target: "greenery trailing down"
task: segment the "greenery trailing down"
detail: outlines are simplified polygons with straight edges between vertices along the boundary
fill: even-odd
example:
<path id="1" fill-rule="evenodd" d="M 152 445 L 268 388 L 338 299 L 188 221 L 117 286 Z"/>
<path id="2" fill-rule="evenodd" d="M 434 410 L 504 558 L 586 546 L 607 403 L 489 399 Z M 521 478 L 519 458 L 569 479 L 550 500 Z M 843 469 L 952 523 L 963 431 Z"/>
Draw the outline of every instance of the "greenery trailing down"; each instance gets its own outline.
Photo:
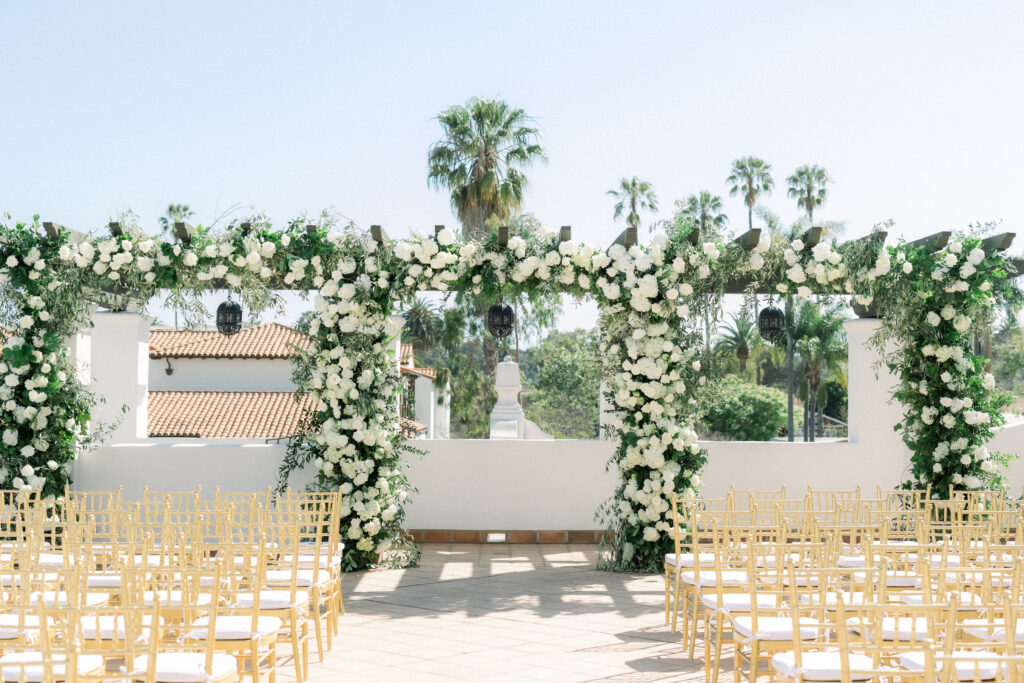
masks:
<path id="1" fill-rule="evenodd" d="M 900 383 L 893 396 L 904 406 L 903 420 L 896 427 L 912 452 L 910 475 L 904 486 L 916 488 L 931 487 L 934 496 L 945 497 L 951 487 L 973 489 L 1001 486 L 1009 455 L 989 452 L 985 446 L 994 428 L 1006 423 L 1002 411 L 1012 400 L 1007 393 L 996 389 L 994 377 L 985 371 L 985 360 L 973 351 L 974 336 L 992 324 L 998 305 L 1018 305 L 1022 294 L 1014 284 L 1012 268 L 999 254 L 986 252 L 978 235 L 953 238 L 945 249 L 936 251 L 904 244 L 888 249 L 903 277 L 893 279 L 885 298 L 878 303 L 884 322 L 875 341 Z M 896 349 L 886 351 L 885 340 L 896 340 Z M 981 226 L 975 226 L 973 232 L 981 232 Z"/>
<path id="2" fill-rule="evenodd" d="M 754 385 L 735 376 L 728 376 L 716 384 L 713 398 L 703 419 L 703 428 L 716 437 L 742 441 L 767 441 L 776 437 L 786 421 L 786 394 L 772 387 Z"/>

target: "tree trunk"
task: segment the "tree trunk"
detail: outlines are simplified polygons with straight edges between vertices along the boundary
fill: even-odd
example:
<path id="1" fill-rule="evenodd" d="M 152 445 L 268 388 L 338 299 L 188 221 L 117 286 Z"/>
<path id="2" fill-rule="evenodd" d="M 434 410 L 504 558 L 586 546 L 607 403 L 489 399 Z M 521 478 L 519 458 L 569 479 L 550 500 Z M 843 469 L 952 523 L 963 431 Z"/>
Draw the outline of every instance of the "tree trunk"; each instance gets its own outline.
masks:
<path id="1" fill-rule="evenodd" d="M 816 390 L 812 390 L 810 381 L 808 384 L 808 408 L 807 413 L 810 418 L 810 424 L 808 428 L 809 442 L 815 442 L 816 418 L 817 407 L 816 404 Z"/>
<path id="2" fill-rule="evenodd" d="M 786 322 L 786 347 L 787 351 L 786 360 L 787 386 L 787 417 L 788 439 L 791 443 L 795 440 L 794 429 L 794 399 L 793 352 L 793 343 L 791 326 L 792 324 L 792 297 L 791 295 L 786 298 L 786 308 L 785 312 Z"/>

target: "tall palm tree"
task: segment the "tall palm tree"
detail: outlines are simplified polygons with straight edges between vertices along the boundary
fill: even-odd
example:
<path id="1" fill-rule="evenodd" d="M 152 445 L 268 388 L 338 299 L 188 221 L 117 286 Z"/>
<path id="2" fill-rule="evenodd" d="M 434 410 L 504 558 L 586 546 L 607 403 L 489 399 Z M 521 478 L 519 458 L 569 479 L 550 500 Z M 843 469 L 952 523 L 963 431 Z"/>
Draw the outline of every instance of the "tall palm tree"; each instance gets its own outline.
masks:
<path id="1" fill-rule="evenodd" d="M 734 161 L 729 175 L 726 180 L 730 185 L 730 196 L 742 195 L 748 210 L 748 229 L 752 229 L 752 215 L 759 196 L 771 194 L 774 187 L 774 182 L 771 176 L 772 166 L 760 158 L 748 156 Z"/>
<path id="2" fill-rule="evenodd" d="M 824 381 L 826 374 L 833 376 L 845 385 L 847 378 L 845 363 L 848 356 L 848 351 L 843 323 L 846 319 L 841 303 L 822 306 L 806 300 L 796 311 L 792 332 L 797 352 L 801 359 L 803 378 L 807 383 L 808 397 L 807 413 L 814 421 L 818 410 L 816 403 L 818 391 Z M 810 440 L 814 440 L 813 428 L 809 431 Z"/>
<path id="3" fill-rule="evenodd" d="M 628 210 L 626 217 L 627 226 L 639 229 L 640 222 L 639 210 L 657 211 L 658 201 L 652 186 L 649 182 L 641 180 L 636 176 L 630 178 L 622 178 L 618 188 L 607 191 L 607 194 L 619 199 L 614 208 L 614 218 L 618 219 Z"/>
<path id="4" fill-rule="evenodd" d="M 722 198 L 707 191 L 702 191 L 698 194 L 689 196 L 683 201 L 676 201 L 677 215 L 689 219 L 697 229 L 700 237 L 720 232 L 727 223 L 727 217 L 722 211 Z"/>
<path id="5" fill-rule="evenodd" d="M 428 152 L 428 183 L 436 189 L 444 189 L 450 191 L 452 207 L 461 223 L 464 237 L 482 239 L 487 233 L 485 222 L 490 218 L 506 219 L 513 210 L 520 208 L 528 182 L 523 170 L 535 161 L 546 159 L 545 153 L 538 141 L 540 134 L 533 121 L 524 111 L 499 100 L 473 98 L 463 106 L 453 106 L 438 115 L 444 136 L 432 145 Z"/>
<path id="6" fill-rule="evenodd" d="M 815 208 L 822 205 L 826 199 L 828 190 L 826 186 L 830 181 L 826 168 L 816 165 L 801 165 L 787 178 L 788 188 L 788 196 L 797 200 L 798 207 L 804 209 L 807 213 L 809 220 L 813 226 L 813 212 Z"/>
<path id="7" fill-rule="evenodd" d="M 430 301 L 417 299 L 400 314 L 405 320 L 403 333 L 417 351 L 426 351 L 432 349 L 439 343 L 444 332 L 444 325 L 443 320 L 438 311 L 437 305 Z"/>
<path id="8" fill-rule="evenodd" d="M 188 205 L 180 204 L 170 204 L 164 216 L 159 217 L 162 235 L 173 235 L 175 222 L 185 222 L 195 214 Z"/>
<path id="9" fill-rule="evenodd" d="M 745 373 L 747 359 L 749 358 L 752 339 L 756 332 L 754 323 L 749 316 L 744 314 L 731 314 L 732 323 L 723 323 L 718 330 L 718 339 L 715 345 L 715 351 L 721 353 L 733 353 L 739 361 L 740 371 Z"/>

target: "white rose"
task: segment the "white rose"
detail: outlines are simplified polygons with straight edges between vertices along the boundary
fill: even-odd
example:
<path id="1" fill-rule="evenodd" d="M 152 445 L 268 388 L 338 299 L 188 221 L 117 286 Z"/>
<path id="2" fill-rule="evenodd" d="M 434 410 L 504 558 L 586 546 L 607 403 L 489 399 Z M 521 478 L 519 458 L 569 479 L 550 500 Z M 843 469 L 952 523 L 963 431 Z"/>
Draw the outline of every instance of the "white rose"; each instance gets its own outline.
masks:
<path id="1" fill-rule="evenodd" d="M 910 274 L 913 270 L 913 266 L 911 262 L 907 261 L 903 263 L 902 269 L 905 274 Z"/>
<path id="2" fill-rule="evenodd" d="M 934 312 L 929 312 L 926 317 L 926 323 L 934 327 L 938 326 L 941 322 L 940 316 Z"/>
<path id="3" fill-rule="evenodd" d="M 455 232 L 445 226 L 436 235 L 437 242 L 442 246 L 448 246 L 454 243 L 456 238 Z"/>

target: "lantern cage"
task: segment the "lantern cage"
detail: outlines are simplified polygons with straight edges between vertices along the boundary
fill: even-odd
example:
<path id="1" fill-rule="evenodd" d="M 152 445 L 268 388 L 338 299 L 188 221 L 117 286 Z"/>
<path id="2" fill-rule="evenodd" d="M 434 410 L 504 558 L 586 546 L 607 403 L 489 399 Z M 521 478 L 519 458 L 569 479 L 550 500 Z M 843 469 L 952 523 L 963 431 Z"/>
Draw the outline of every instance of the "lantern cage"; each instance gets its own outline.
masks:
<path id="1" fill-rule="evenodd" d="M 503 302 L 498 302 L 490 307 L 487 313 L 486 320 L 486 328 L 494 335 L 500 338 L 508 337 L 512 333 L 515 320 L 515 313 L 511 306 Z"/>
<path id="2" fill-rule="evenodd" d="M 230 294 L 228 299 L 220 304 L 217 309 L 216 316 L 216 323 L 218 331 L 225 336 L 230 336 L 238 333 L 242 328 L 243 313 L 241 305 L 231 299 Z"/>
<path id="3" fill-rule="evenodd" d="M 785 313 L 777 307 L 769 306 L 760 311 L 758 318 L 758 327 L 761 337 L 767 341 L 775 343 L 785 335 Z"/>

